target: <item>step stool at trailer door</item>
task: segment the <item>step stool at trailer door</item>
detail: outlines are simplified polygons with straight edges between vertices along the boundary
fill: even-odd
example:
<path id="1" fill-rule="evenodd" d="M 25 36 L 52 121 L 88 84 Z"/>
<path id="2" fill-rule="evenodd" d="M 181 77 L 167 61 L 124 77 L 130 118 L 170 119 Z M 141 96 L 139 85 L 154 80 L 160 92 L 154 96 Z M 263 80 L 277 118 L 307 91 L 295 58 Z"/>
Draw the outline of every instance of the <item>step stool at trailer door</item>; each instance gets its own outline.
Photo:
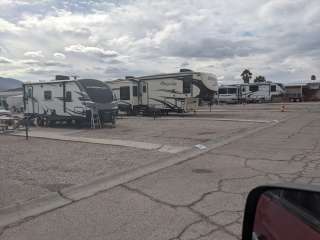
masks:
<path id="1" fill-rule="evenodd" d="M 102 127 L 101 122 L 101 120 L 99 114 L 94 114 L 94 112 L 95 111 L 91 110 L 91 116 L 90 127 L 94 129 L 95 128 L 100 128 Z"/>

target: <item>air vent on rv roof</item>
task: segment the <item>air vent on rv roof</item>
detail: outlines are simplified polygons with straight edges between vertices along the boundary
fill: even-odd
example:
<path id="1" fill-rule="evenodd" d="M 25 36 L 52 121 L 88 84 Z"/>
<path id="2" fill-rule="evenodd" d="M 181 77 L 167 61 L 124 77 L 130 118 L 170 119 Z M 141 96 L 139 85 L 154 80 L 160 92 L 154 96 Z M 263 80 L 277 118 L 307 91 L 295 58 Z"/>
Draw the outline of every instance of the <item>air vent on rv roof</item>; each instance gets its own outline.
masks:
<path id="1" fill-rule="evenodd" d="M 55 80 L 70 80 L 70 77 L 69 76 L 61 75 L 56 75 L 55 78 Z"/>

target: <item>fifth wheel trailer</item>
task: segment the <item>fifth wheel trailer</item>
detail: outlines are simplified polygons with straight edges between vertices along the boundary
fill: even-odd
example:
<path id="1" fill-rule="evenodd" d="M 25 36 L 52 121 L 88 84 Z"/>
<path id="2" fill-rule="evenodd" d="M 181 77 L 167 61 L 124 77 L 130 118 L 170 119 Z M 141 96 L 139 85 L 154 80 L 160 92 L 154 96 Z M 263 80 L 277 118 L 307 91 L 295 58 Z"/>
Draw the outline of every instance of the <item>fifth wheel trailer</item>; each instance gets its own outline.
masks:
<path id="1" fill-rule="evenodd" d="M 119 110 L 127 112 L 129 114 L 136 114 L 140 113 L 147 114 L 153 112 L 167 113 L 172 112 L 180 113 L 193 112 L 197 110 L 199 105 L 199 100 L 212 100 L 218 89 L 217 79 L 213 74 L 200 72 L 195 72 L 185 69 L 181 69 L 179 73 L 162 74 L 138 77 L 126 77 L 126 79 L 121 79 L 109 82 L 119 102 Z"/>
<path id="2" fill-rule="evenodd" d="M 113 94 L 111 88 L 105 83 L 101 81 L 93 79 L 81 79 L 69 80 L 68 78 L 64 80 L 56 80 L 45 82 L 35 82 L 25 83 L 23 86 L 23 94 L 25 114 L 28 117 L 37 119 L 38 124 L 41 125 L 50 124 L 56 122 L 73 122 L 79 125 L 89 125 L 93 128 L 98 126 L 102 127 L 104 122 L 111 122 L 114 126 L 118 108 L 117 103 L 113 98 Z"/>

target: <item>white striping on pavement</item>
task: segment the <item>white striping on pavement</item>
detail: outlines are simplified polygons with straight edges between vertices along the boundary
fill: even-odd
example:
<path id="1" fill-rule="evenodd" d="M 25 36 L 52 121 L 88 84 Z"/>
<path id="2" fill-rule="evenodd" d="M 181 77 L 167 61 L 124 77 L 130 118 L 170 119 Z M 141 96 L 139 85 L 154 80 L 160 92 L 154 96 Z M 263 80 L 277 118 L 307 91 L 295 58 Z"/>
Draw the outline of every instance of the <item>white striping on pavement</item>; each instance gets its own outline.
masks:
<path id="1" fill-rule="evenodd" d="M 150 120 L 154 121 L 161 120 L 165 121 L 168 120 L 182 120 L 207 121 L 221 121 L 238 122 L 257 123 L 276 123 L 280 121 L 276 120 L 264 120 L 248 119 L 230 118 L 220 118 L 202 117 L 192 117 L 188 116 L 180 117 L 172 117 L 168 116 L 170 117 L 160 117 L 155 119 L 151 118 L 147 119 L 148 118 L 144 118 L 144 120 Z M 121 119 L 138 119 L 142 117 L 140 117 L 121 117 Z"/>

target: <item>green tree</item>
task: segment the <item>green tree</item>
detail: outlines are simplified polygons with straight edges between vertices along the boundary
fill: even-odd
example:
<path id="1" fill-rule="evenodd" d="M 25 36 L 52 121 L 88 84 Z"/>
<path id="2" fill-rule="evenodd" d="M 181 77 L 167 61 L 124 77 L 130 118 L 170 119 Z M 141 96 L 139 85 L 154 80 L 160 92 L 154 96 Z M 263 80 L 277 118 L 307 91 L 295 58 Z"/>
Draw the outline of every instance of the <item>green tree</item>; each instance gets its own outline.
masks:
<path id="1" fill-rule="evenodd" d="M 266 81 L 265 77 L 260 75 L 261 76 L 257 76 L 254 80 L 255 83 L 260 82 L 266 82 Z"/>
<path id="2" fill-rule="evenodd" d="M 241 74 L 242 80 L 243 78 L 244 83 L 249 83 L 251 78 L 252 78 L 252 74 L 249 69 L 245 69 Z"/>

